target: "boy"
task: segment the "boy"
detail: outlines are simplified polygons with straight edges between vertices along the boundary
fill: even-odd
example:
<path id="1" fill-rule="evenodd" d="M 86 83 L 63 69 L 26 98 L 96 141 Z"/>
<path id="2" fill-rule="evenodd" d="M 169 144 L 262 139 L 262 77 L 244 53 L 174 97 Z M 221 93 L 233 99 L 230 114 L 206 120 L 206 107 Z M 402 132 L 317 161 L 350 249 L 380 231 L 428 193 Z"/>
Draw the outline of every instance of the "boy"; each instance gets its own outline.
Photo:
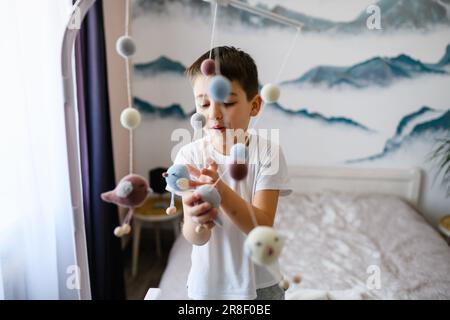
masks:
<path id="1" fill-rule="evenodd" d="M 220 213 L 207 202 L 200 203 L 202 199 L 194 192 L 186 192 L 182 194 L 184 214 L 183 235 L 193 245 L 191 270 L 188 279 L 188 296 L 193 299 L 284 299 L 284 290 L 277 285 L 281 278 L 270 273 L 266 268 L 254 264 L 244 253 L 244 242 L 248 233 L 257 225 L 273 226 L 279 196 L 291 192 L 287 187 L 287 167 L 283 154 L 277 145 L 247 131 L 250 118 L 257 116 L 261 108 L 261 98 L 258 92 L 258 77 L 256 65 L 251 57 L 244 52 L 232 47 L 219 47 L 212 51 L 218 53 L 221 75 L 229 79 L 231 83 L 231 93 L 222 105 L 208 98 L 207 91 L 210 77 L 204 76 L 200 70 L 201 63 L 209 57 L 209 51 L 204 54 L 187 69 L 186 73 L 193 87 L 197 112 L 203 114 L 206 120 L 204 128 L 206 136 L 181 148 L 174 162 L 187 165 L 190 173 L 200 183 L 214 184 L 221 196 L 220 218 L 224 224 L 220 227 L 214 227 L 213 219 Z M 228 130 L 239 130 L 245 134 L 249 156 L 247 177 L 237 182 L 230 177 L 227 161 L 230 145 L 226 139 Z M 198 224 L 205 226 L 204 231 L 196 232 Z M 216 59 L 213 53 L 212 59 Z"/>

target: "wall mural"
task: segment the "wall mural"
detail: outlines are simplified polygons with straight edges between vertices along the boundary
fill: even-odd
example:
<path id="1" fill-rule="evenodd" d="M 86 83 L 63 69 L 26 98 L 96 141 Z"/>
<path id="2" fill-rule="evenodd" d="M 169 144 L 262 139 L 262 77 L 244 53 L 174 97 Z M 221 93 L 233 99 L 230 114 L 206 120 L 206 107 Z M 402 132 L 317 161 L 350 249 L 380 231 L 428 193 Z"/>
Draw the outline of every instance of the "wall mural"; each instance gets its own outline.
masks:
<path id="1" fill-rule="evenodd" d="M 255 0 L 248 3 L 302 22 L 305 26 L 280 77 L 281 96 L 278 103 L 265 105 L 258 119 L 251 122 L 258 128 L 280 128 L 280 139 L 289 164 L 407 168 L 420 166 L 426 173 L 422 205 L 431 221 L 450 209 L 450 201 L 445 196 L 445 189 L 434 181 L 434 167 L 428 158 L 436 142 L 450 126 L 450 0 L 382 0 L 377 2 L 365 0 L 322 0 L 318 6 L 316 0 L 293 1 Z M 136 131 L 137 169 L 143 175 L 152 167 L 169 164 L 172 148 L 179 142 L 170 140 L 174 128 L 190 128 L 188 119 L 195 109 L 191 86 L 184 75 L 185 68 L 209 48 L 212 18 L 210 4 L 200 0 L 134 0 L 132 33 L 137 42 L 138 51 L 134 59 L 134 105 L 144 113 L 143 127 Z M 231 45 L 247 51 L 257 62 L 261 85 L 275 81 L 283 61 L 296 33 L 296 29 L 229 7 L 220 7 L 215 45 Z M 378 16 L 380 25 L 373 28 L 368 26 Z M 156 154 L 150 150 L 152 146 L 161 151 Z"/>

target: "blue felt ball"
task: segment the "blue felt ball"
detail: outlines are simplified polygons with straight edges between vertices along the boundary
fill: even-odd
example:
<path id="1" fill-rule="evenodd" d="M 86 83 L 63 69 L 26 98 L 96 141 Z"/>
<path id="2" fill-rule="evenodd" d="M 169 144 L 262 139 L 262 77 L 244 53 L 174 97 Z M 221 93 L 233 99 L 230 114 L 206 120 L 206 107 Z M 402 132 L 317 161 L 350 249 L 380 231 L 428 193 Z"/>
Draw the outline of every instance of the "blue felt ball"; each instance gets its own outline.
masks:
<path id="1" fill-rule="evenodd" d="M 186 189 L 182 187 L 184 183 L 189 182 L 185 180 L 189 180 L 190 176 L 187 167 L 184 165 L 178 164 L 174 164 L 176 165 L 173 165 L 168 169 L 166 173 L 167 173 L 166 177 L 165 177 L 167 185 L 172 189 L 176 191 L 182 191 Z"/>
<path id="2" fill-rule="evenodd" d="M 218 102 L 224 102 L 226 98 L 230 95 L 231 91 L 231 84 L 229 80 L 223 76 L 219 75 L 217 75 L 212 78 L 208 88 L 208 95 L 211 100 Z"/>
<path id="3" fill-rule="evenodd" d="M 248 151 L 246 146 L 245 145 L 241 143 L 236 143 L 238 144 L 233 145 L 230 150 L 230 160 L 232 163 L 236 162 L 241 163 L 245 163 L 247 159 L 248 155 Z"/>
<path id="4" fill-rule="evenodd" d="M 191 118 L 190 120 L 191 126 L 192 126 L 194 130 L 198 130 L 202 129 L 205 125 L 206 123 L 206 119 L 202 114 L 198 113 L 194 113 Z"/>
<path id="5" fill-rule="evenodd" d="M 196 189 L 196 193 L 200 196 L 203 201 L 206 202 L 210 203 L 214 208 L 219 208 L 220 206 L 221 201 L 221 197 L 217 189 L 210 185 L 202 185 Z"/>

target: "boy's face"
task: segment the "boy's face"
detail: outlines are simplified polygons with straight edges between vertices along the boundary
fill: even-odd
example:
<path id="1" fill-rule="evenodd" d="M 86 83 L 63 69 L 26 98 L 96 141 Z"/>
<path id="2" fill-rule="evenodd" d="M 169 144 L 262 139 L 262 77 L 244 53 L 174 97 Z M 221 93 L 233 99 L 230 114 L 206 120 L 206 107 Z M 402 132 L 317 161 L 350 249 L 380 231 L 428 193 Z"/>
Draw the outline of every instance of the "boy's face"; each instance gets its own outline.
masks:
<path id="1" fill-rule="evenodd" d="M 246 132 L 251 117 L 255 116 L 259 113 L 261 106 L 261 98 L 258 94 L 250 100 L 247 99 L 246 93 L 237 81 L 231 81 L 231 92 L 230 96 L 226 98 L 223 105 L 219 103 L 210 100 L 207 95 L 209 80 L 212 78 L 202 75 L 197 75 L 193 83 L 193 88 L 195 99 L 197 112 L 203 114 L 206 119 L 205 132 L 211 137 L 225 139 L 226 129 L 241 129 Z"/>

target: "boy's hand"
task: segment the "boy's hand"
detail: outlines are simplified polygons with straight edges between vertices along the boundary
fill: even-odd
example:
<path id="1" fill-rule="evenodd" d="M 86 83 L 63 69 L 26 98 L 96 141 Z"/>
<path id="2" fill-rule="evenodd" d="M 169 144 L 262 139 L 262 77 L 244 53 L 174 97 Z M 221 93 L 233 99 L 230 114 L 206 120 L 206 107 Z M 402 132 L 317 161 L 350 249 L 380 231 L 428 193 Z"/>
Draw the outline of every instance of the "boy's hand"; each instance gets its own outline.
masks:
<path id="1" fill-rule="evenodd" d="M 195 185 L 195 184 L 199 185 L 208 184 L 215 184 L 218 179 L 219 179 L 219 175 L 217 171 L 218 170 L 218 166 L 216 162 L 211 158 L 207 158 L 206 161 L 209 167 L 205 168 L 199 169 L 189 164 L 187 164 L 188 172 L 198 180 L 193 183 L 191 183 L 191 185 Z"/>
<path id="2" fill-rule="evenodd" d="M 209 229 L 212 229 L 215 225 L 212 220 L 219 214 L 216 208 L 212 208 L 211 204 L 207 202 L 202 202 L 201 198 L 198 194 L 194 193 L 193 194 L 183 199 L 183 202 L 185 206 L 185 213 L 191 217 L 194 222 L 201 224 L 205 226 Z"/>

